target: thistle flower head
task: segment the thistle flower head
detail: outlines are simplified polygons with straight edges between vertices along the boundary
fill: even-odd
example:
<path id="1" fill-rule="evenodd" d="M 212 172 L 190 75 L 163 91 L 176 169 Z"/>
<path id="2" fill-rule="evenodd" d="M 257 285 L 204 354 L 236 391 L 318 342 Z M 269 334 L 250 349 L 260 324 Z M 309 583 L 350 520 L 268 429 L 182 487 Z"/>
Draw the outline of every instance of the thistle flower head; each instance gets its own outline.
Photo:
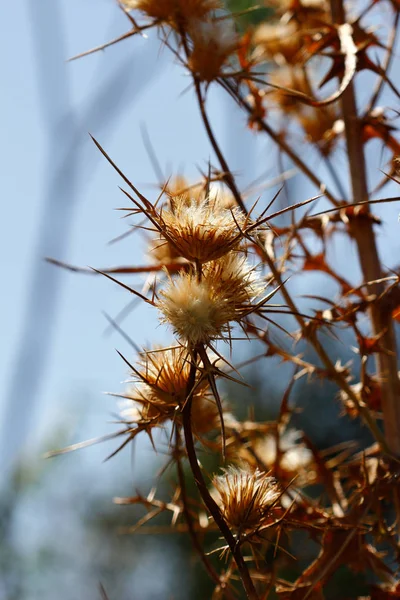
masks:
<path id="1" fill-rule="evenodd" d="M 295 95 L 290 93 L 290 90 L 295 90 L 309 96 L 313 94 L 309 81 L 302 67 L 295 65 L 287 65 L 274 70 L 269 77 L 269 83 L 283 89 L 274 88 L 268 94 L 268 99 L 277 104 L 282 112 L 291 114 L 292 118 L 298 122 L 304 131 L 307 141 L 317 145 L 322 153 L 326 156 L 333 150 L 334 142 L 337 137 L 333 131 L 334 125 L 337 119 L 337 111 L 334 105 L 330 105 L 321 107 L 315 107 L 307 105 L 299 100 Z"/>
<path id="2" fill-rule="evenodd" d="M 228 332 L 228 324 L 232 313 L 227 310 L 224 301 L 206 280 L 198 281 L 196 275 L 192 273 L 177 275 L 160 294 L 159 308 L 163 314 L 162 321 L 171 324 L 176 335 L 193 345 L 200 343 L 206 343 L 212 339 L 222 336 Z"/>
<path id="3" fill-rule="evenodd" d="M 195 345 L 199 343 L 208 343 L 213 339 L 225 337 L 229 330 L 229 321 L 239 321 L 250 309 L 254 300 L 264 290 L 264 285 L 246 259 L 236 253 L 232 253 L 216 261 L 210 261 L 204 265 L 201 279 L 193 272 L 179 275 L 170 281 L 168 286 L 160 293 L 159 308 L 163 316 L 161 321 L 169 323 L 180 338 L 191 345 Z"/>
<path id="4" fill-rule="evenodd" d="M 138 363 L 134 371 L 135 378 L 134 383 L 127 395 L 121 411 L 121 415 L 125 422 L 131 425 L 135 425 L 148 432 L 155 427 L 160 427 L 171 421 L 181 425 L 182 415 L 181 411 L 187 399 L 187 392 L 190 374 L 191 358 L 186 349 L 178 346 L 166 349 L 156 349 L 143 353 L 142 359 Z M 192 398 L 192 411 L 191 416 L 193 433 L 198 437 L 220 429 L 220 418 L 219 411 L 209 387 L 207 380 L 201 377 L 201 361 L 199 361 Z"/>
<path id="5" fill-rule="evenodd" d="M 183 204 L 186 202 L 188 206 L 195 202 L 199 204 L 207 201 L 212 208 L 217 210 L 226 209 L 232 209 L 237 206 L 236 202 L 231 193 L 226 190 L 219 182 L 206 180 L 192 184 L 184 177 L 179 175 L 171 180 L 166 188 L 166 193 L 169 198 L 169 208 L 171 208 L 171 201 L 177 203 Z"/>
<path id="6" fill-rule="evenodd" d="M 166 349 L 154 349 L 143 354 L 134 371 L 135 378 L 134 385 L 128 396 L 129 404 L 124 413 L 125 419 L 131 422 L 147 423 L 151 426 L 163 424 L 167 420 L 177 419 L 179 411 L 185 403 L 189 379 L 191 359 L 186 349 L 178 346 Z M 208 385 L 205 380 L 200 381 L 200 371 L 198 371 L 196 385 L 193 397 L 193 403 L 195 407 L 199 407 L 199 411 L 208 410 L 201 405 L 203 401 L 207 401 L 207 407 L 211 404 L 209 394 Z"/>
<path id="7" fill-rule="evenodd" d="M 254 530 L 263 525 L 267 520 L 273 507 L 277 502 L 281 494 L 279 487 L 275 479 L 258 470 L 252 472 L 231 466 L 220 475 L 213 478 L 213 485 L 215 489 L 214 497 L 221 510 L 224 517 L 230 526 L 245 532 Z"/>
<path id="8" fill-rule="evenodd" d="M 197 75 L 199 79 L 208 83 L 214 80 L 221 74 L 222 68 L 231 54 L 238 48 L 238 39 L 231 22 L 221 21 L 208 21 L 192 22 L 190 26 L 189 31 L 192 42 L 192 49 L 189 58 L 189 67 L 193 73 Z"/>
<path id="9" fill-rule="evenodd" d="M 180 23 L 193 19 L 204 19 L 212 11 L 221 8 L 221 2 L 218 0 L 123 0 L 124 6 L 129 10 L 135 9 L 144 13 L 152 19 L 162 22 L 166 22 L 173 26 Z"/>
<path id="10" fill-rule="evenodd" d="M 187 194 L 179 197 L 171 197 L 169 209 L 163 211 L 160 215 L 161 227 L 166 239 L 170 240 L 184 258 L 201 263 L 217 259 L 239 245 L 241 239 L 240 226 L 244 224 L 244 218 L 239 208 L 229 209 L 225 208 L 209 198 L 188 199 Z"/>
<path id="11" fill-rule="evenodd" d="M 155 221 L 158 225 L 159 232 L 150 242 L 148 251 L 151 259 L 158 263 L 165 264 L 179 261 L 196 260 L 200 263 L 217 258 L 239 245 L 241 241 L 241 227 L 244 226 L 245 219 L 242 213 L 237 207 L 233 197 L 220 186 L 214 183 L 198 183 L 192 186 L 184 177 L 178 176 L 172 180 L 165 189 L 168 199 L 166 204 L 160 211 L 154 208 L 153 215 Z"/>

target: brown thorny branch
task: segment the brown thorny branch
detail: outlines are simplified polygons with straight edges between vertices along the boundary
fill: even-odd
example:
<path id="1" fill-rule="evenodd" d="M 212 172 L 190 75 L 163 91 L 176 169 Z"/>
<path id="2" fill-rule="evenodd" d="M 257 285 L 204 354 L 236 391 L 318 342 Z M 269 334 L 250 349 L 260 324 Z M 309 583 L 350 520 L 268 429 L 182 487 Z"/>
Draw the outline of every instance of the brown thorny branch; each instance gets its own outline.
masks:
<path id="1" fill-rule="evenodd" d="M 370 313 L 373 335 L 382 335 L 382 344 L 386 351 L 376 354 L 377 371 L 382 389 L 382 398 L 385 435 L 389 451 L 395 456 L 400 457 L 400 384 L 398 376 L 398 362 L 395 335 L 391 311 L 381 302 L 371 301 L 370 306 Z M 351 81 L 341 97 L 341 106 L 344 121 L 352 192 L 354 202 L 365 201 L 369 198 L 366 175 L 364 151 L 362 139 L 361 123 L 357 113 L 354 85 Z M 365 282 L 379 280 L 382 276 L 382 271 L 372 224 L 368 219 L 356 219 L 350 223 L 352 236 L 356 242 L 361 268 Z M 346 19 L 342 0 L 331 0 L 332 22 L 339 25 L 345 23 Z M 376 297 L 383 293 L 384 284 L 371 284 L 368 292 Z M 348 44 L 352 44 L 352 37 L 346 40 Z"/>
<path id="2" fill-rule="evenodd" d="M 281 133 L 277 132 L 242 92 L 242 83 L 249 86 L 252 95 L 257 98 L 256 84 L 262 81 L 248 70 L 224 75 L 218 64 L 211 73 L 194 68 L 191 40 L 197 33 L 188 33 L 187 11 L 206 6 L 205 14 L 218 6 L 218 0 L 170 0 L 175 7 L 167 19 L 161 10 L 168 2 L 156 4 L 151 0 L 125 0 L 120 6 L 139 8 L 151 17 L 151 23 L 141 26 L 127 13 L 132 29 L 105 47 L 156 26 L 164 37 L 164 42 L 190 71 L 203 124 L 221 169 L 213 175 L 224 182 L 245 217 L 242 223 L 237 213 L 231 212 L 240 233 L 239 238 L 248 241 L 268 268 L 277 287 L 267 298 L 244 311 L 238 321 L 246 335 L 250 333 L 269 345 L 269 334 L 247 319 L 253 313 L 266 320 L 265 304 L 279 290 L 286 302 L 286 311 L 277 307 L 275 312 L 294 315 L 303 338 L 311 344 L 325 367 L 325 376 L 333 380 L 373 434 L 383 452 L 390 457 L 400 457 L 400 414 L 396 348 L 392 319 L 393 303 L 388 296 L 397 289 L 398 275 L 386 276 L 380 265 L 373 228 L 375 221 L 369 211 L 370 200 L 366 182 L 362 121 L 357 114 L 353 81 L 359 68 L 369 68 L 380 76 L 368 111 L 372 110 L 385 81 L 396 92 L 387 75 L 393 49 L 398 18 L 397 13 L 383 69 L 369 61 L 365 52 L 372 38 L 355 43 L 357 24 L 346 22 L 342 0 L 331 0 L 332 23 L 316 21 L 323 31 L 317 43 L 317 53 L 333 47 L 331 77 L 340 76 L 339 89 L 323 101 L 314 100 L 310 92 L 273 84 L 269 86 L 314 109 L 340 102 L 346 140 L 352 192 L 352 204 L 337 199 Z M 182 514 L 194 547 L 211 578 L 217 585 L 216 592 L 232 599 L 235 591 L 230 582 L 233 562 L 222 577 L 217 573 L 202 547 L 187 497 L 181 450 L 181 426 L 183 430 L 187 457 L 198 491 L 216 526 L 225 540 L 234 560 L 247 597 L 251 600 L 259 600 L 258 581 L 269 583 L 262 596 L 267 598 L 274 585 L 281 598 L 323 598 L 322 586 L 341 564 L 372 569 L 386 582 L 391 597 L 399 591 L 391 571 L 367 540 L 367 535 L 381 539 L 383 531 L 397 553 L 398 546 L 393 537 L 394 524 L 389 524 L 380 505 L 382 498 L 391 496 L 396 507 L 400 506 L 400 493 L 396 475 L 374 447 L 348 460 L 352 451 L 349 447 L 337 448 L 328 460 L 304 435 L 298 446 L 312 456 L 314 473 L 293 473 L 282 461 L 285 454 L 283 435 L 291 416 L 288 400 L 294 377 L 283 398 L 279 419 L 273 424 L 255 423 L 251 420 L 225 427 L 222 404 L 216 384 L 216 376 L 238 381 L 219 369 L 209 359 L 206 349 L 216 350 L 210 342 L 187 340 L 171 352 L 187 352 L 182 369 L 189 367 L 182 401 L 159 403 L 149 400 L 146 413 L 145 397 L 138 397 L 143 409 L 137 422 L 132 425 L 123 421 L 124 429 L 111 437 L 126 436 L 121 448 L 142 431 L 148 434 L 153 444 L 152 429 L 159 422 L 172 421 L 175 446 L 170 442 L 177 468 L 179 487 L 170 504 L 139 496 L 119 503 L 141 503 L 151 511 L 139 522 L 146 523 L 169 507 L 175 515 Z M 332 323 L 322 318 L 311 319 L 300 313 L 283 277 L 283 266 L 278 266 L 272 249 L 260 242 L 257 232 L 273 218 L 308 203 L 299 203 L 263 218 L 269 205 L 254 224 L 239 188 L 214 134 L 206 108 L 206 90 L 211 81 L 217 81 L 246 113 L 259 130 L 268 135 L 299 169 L 334 205 L 334 209 L 305 217 L 287 231 L 288 240 L 282 261 L 291 258 L 291 241 L 298 243 L 309 265 L 314 259 L 300 237 L 300 229 L 335 210 L 357 244 L 364 281 L 362 287 L 351 289 L 345 278 L 335 277 L 342 287 L 342 299 L 353 292 L 359 302 L 344 308 L 338 320 L 352 327 L 359 343 L 362 392 L 377 385 L 365 368 L 369 354 L 376 354 L 378 380 L 381 392 L 385 436 L 381 431 L 371 408 L 350 383 L 348 369 L 335 365 L 318 337 L 318 327 Z M 236 469 L 230 472 L 224 489 L 218 481 L 213 482 L 222 498 L 219 504 L 210 492 L 197 455 L 195 440 L 202 439 L 193 427 L 197 395 L 206 383 L 218 408 L 224 457 L 229 452 L 247 453 L 246 461 L 254 468 L 271 471 L 283 485 L 279 492 L 275 481 L 257 471 L 243 480 Z M 145 213 L 151 224 L 150 231 L 162 234 L 177 256 L 171 262 L 141 267 L 124 267 L 91 271 L 104 275 L 154 307 L 158 302 L 155 284 L 142 294 L 113 278 L 111 274 L 167 271 L 170 278 L 176 273 L 195 273 L 198 284 L 203 280 L 202 260 L 185 256 L 182 263 L 179 243 L 164 230 L 163 213 L 140 193 L 96 141 L 99 149 L 139 199 L 122 190 L 136 208 L 124 209 L 129 214 Z M 303 529 L 322 540 L 321 553 L 292 586 L 275 578 L 274 571 L 262 573 L 259 560 L 264 561 L 263 550 L 266 540 L 278 549 L 282 532 L 291 529 Z M 239 523 L 229 511 L 243 492 L 239 487 L 250 480 L 269 487 L 270 500 L 262 505 L 260 488 L 248 496 L 248 503 Z M 310 498 L 296 486 L 296 479 L 301 476 L 307 480 L 324 482 L 331 509 Z M 136 368 L 120 355 L 138 379 L 154 392 L 168 369 L 163 364 L 154 380 L 145 369 Z M 273 432 L 275 458 L 268 463 L 258 451 L 257 439 Z M 373 338 L 363 338 L 355 320 L 358 313 L 369 309 Z M 305 372 L 314 372 L 312 365 L 277 348 L 276 352 L 284 360 L 290 360 Z M 294 15 L 301 20 L 301 3 L 293 3 Z M 178 50 L 169 42 L 169 27 L 176 36 Z M 259 572 L 251 574 L 248 563 L 253 559 Z M 322 260 L 321 270 L 335 275 Z M 267 537 L 270 527 L 277 540 L 273 542 Z M 165 193 L 173 200 L 166 184 L 160 196 Z M 232 342 L 230 325 L 225 340 Z M 244 555 L 244 547 L 251 549 L 252 556 Z M 80 270 L 64 263 L 57 263 L 72 270 Z M 154 292 L 151 300 L 146 296 L 149 289 Z M 129 393 L 121 398 L 134 399 Z M 339 307 L 332 303 L 332 313 Z M 302 34 L 310 37 L 306 27 Z"/>
<path id="3" fill-rule="evenodd" d="M 316 331 L 309 327 L 299 311 L 286 286 L 283 281 L 280 273 L 276 267 L 273 259 L 263 247 L 259 247 L 259 251 L 262 252 L 263 258 L 270 269 L 273 276 L 278 285 L 287 305 L 296 319 L 304 336 L 312 345 L 338 387 L 345 392 L 358 408 L 362 417 L 374 436 L 379 442 L 383 450 L 390 453 L 391 449 L 382 434 L 375 420 L 370 414 L 368 408 L 363 405 L 350 386 L 343 372 L 337 370 L 333 362 L 319 340 Z M 235 182 L 234 177 L 229 169 L 212 131 L 205 108 L 198 82 L 194 82 L 202 116 L 213 147 L 220 161 L 221 167 L 225 174 L 225 180 L 242 210 L 247 214 L 247 211 Z M 333 196 L 296 154 L 283 142 L 263 120 L 260 125 L 265 132 L 293 159 L 295 163 L 328 198 L 336 202 Z M 238 98 L 241 105 L 251 111 L 250 107 L 239 95 Z M 228 88 L 230 85 L 225 82 Z"/>
<path id="4" fill-rule="evenodd" d="M 370 312 L 374 336 L 384 333 L 382 343 L 387 352 L 378 354 L 377 359 L 378 371 L 382 387 L 383 409 L 385 429 L 385 438 L 381 433 L 374 419 L 370 414 L 368 408 L 361 404 L 342 373 L 338 372 L 317 337 L 317 333 L 309 330 L 303 318 L 298 316 L 298 311 L 284 284 L 281 290 L 286 302 L 296 317 L 304 336 L 312 345 L 337 384 L 352 400 L 357 406 L 364 420 L 385 452 L 400 457 L 400 389 L 397 371 L 397 352 L 390 306 L 385 309 L 385 303 L 370 301 Z M 369 197 L 366 185 L 365 164 L 360 125 L 355 106 L 354 87 L 352 81 L 348 81 L 341 94 L 341 99 L 348 150 L 351 181 L 354 203 L 361 202 L 368 204 Z M 381 280 L 382 275 L 372 223 L 367 219 L 362 218 L 351 222 L 351 232 L 356 242 L 365 283 Z M 291 159 L 306 177 L 313 183 L 337 206 L 338 202 L 333 195 L 282 137 L 277 134 L 265 120 L 256 117 L 259 126 Z M 239 90 L 226 79 L 220 82 L 248 113 L 252 115 L 252 107 L 240 94 Z M 264 258 L 277 282 L 281 284 L 282 280 L 272 258 L 264 251 Z M 384 290 L 384 283 L 369 284 L 369 291 L 377 298 Z M 207 121 L 206 130 L 210 132 L 210 126 L 205 112 L 204 103 L 199 92 L 197 92 L 202 118 Z M 221 161 L 220 150 L 217 154 L 222 168 L 226 172 L 227 166 L 225 159 Z M 352 39 L 347 28 L 344 38 L 346 43 L 351 43 Z M 233 175 L 229 174 L 227 181 L 232 190 Z M 217 143 L 211 131 L 211 142 L 215 150 Z M 235 200 L 240 194 L 235 186 Z M 344 22 L 344 14 L 340 22 Z M 354 57 L 354 51 L 350 54 Z"/>

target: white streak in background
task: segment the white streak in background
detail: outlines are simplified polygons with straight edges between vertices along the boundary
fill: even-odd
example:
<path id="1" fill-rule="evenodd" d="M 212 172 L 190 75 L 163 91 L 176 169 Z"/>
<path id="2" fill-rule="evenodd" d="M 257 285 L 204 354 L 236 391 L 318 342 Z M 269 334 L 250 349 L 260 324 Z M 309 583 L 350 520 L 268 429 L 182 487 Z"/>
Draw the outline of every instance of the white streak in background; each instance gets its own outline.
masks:
<path id="1" fill-rule="evenodd" d="M 43 261 L 45 256 L 65 257 L 77 205 L 93 163 L 99 159 L 93 149 L 86 155 L 88 137 L 86 127 L 89 120 L 94 132 L 99 133 L 110 128 L 114 120 L 136 100 L 156 71 L 153 64 L 151 69 L 149 65 L 158 54 L 158 44 L 146 41 L 146 52 L 140 52 L 141 60 L 133 60 L 139 56 L 140 46 L 132 53 L 127 45 L 128 59 L 114 69 L 109 80 L 95 90 L 80 115 L 72 107 L 70 80 L 72 66 L 65 63 L 66 53 L 62 18 L 60 12 L 60 3 L 53 0 L 43 0 L 38 3 L 28 2 L 29 20 L 32 30 L 33 53 L 35 57 L 41 112 L 42 127 L 47 135 L 46 167 L 43 177 L 46 187 L 44 191 L 35 246 L 32 252 L 30 278 L 27 287 L 24 315 L 5 396 L 5 409 L 1 424 L 0 449 L 1 455 L 0 484 L 6 481 L 15 466 L 30 432 L 35 415 L 35 408 L 44 383 L 54 337 L 54 327 L 61 295 L 64 273 Z M 156 66 L 161 67 L 163 61 L 159 58 Z M 99 64 L 98 79 L 101 74 L 101 64 Z"/>

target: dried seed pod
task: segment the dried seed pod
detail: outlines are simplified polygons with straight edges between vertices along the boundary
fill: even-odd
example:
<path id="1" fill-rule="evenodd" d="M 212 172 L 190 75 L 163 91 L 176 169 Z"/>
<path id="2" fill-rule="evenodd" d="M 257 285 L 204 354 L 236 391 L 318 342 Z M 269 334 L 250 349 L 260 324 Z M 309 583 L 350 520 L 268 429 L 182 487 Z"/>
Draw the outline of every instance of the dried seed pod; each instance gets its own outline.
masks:
<path id="1" fill-rule="evenodd" d="M 270 512 L 280 498 L 281 492 L 275 479 L 258 470 L 252 472 L 231 466 L 220 475 L 213 478 L 213 485 L 215 489 L 214 497 L 229 525 L 244 532 L 253 531 L 264 525 L 270 516 Z"/>
<path id="2" fill-rule="evenodd" d="M 268 81 L 272 86 L 279 86 L 276 88 L 272 87 L 272 89 L 266 96 L 269 102 L 277 104 L 282 111 L 288 113 L 292 113 L 296 111 L 301 110 L 304 105 L 300 101 L 298 97 L 290 93 L 290 90 L 295 90 L 309 96 L 310 94 L 310 87 L 305 75 L 304 69 L 300 67 L 287 65 L 274 70 L 269 74 Z M 277 89 L 279 88 L 286 88 L 284 89 Z"/>
<path id="3" fill-rule="evenodd" d="M 168 286 L 160 292 L 160 297 L 158 306 L 163 315 L 161 321 L 171 324 L 177 336 L 191 345 L 202 343 L 208 344 L 212 339 L 225 338 L 229 333 L 231 321 L 239 321 L 252 308 L 252 304 L 265 288 L 265 284 L 258 276 L 254 269 L 243 256 L 236 253 L 232 253 L 219 260 L 209 262 L 204 266 L 201 279 L 193 272 L 179 275 L 169 282 Z"/>
<path id="4" fill-rule="evenodd" d="M 337 112 L 334 105 L 318 108 L 303 105 L 302 110 L 297 117 L 306 135 L 306 139 L 311 143 L 318 145 L 320 150 L 323 155 L 328 156 L 333 149 L 338 136 L 335 130 L 335 125 L 337 121 Z"/>
<path id="5" fill-rule="evenodd" d="M 124 404 L 122 415 L 125 421 L 131 424 L 146 426 L 150 429 L 156 426 L 162 426 L 168 421 L 180 422 L 181 416 L 181 410 L 187 398 L 187 390 L 190 376 L 191 358 L 185 348 L 178 346 L 165 349 L 154 349 L 143 353 L 134 370 L 135 379 L 134 384 L 126 396 L 127 400 Z M 218 409 L 212 396 L 206 379 L 202 379 L 200 368 L 196 373 L 192 410 L 192 426 L 195 434 L 200 435 L 219 428 L 220 424 Z"/>
<path id="6" fill-rule="evenodd" d="M 211 201 L 207 198 L 189 201 L 186 195 L 179 197 L 171 197 L 170 208 L 162 211 L 159 217 L 160 229 L 165 236 L 176 248 L 184 258 L 200 263 L 218 259 L 238 246 L 242 239 L 241 228 L 245 223 L 245 218 L 239 208 L 227 209 L 216 205 L 216 201 Z"/>

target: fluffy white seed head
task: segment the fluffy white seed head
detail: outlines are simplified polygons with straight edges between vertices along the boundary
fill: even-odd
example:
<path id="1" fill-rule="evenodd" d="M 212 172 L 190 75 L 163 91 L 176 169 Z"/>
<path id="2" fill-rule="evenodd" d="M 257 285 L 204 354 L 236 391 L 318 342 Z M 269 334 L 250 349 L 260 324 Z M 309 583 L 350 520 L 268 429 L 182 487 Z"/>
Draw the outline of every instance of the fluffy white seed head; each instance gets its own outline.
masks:
<path id="1" fill-rule="evenodd" d="M 181 274 L 171 280 L 165 289 L 160 292 L 159 307 L 162 314 L 162 321 L 170 324 L 178 337 L 192 345 L 200 343 L 207 343 L 214 339 L 226 337 L 229 331 L 231 321 L 239 321 L 251 309 L 253 301 L 259 296 L 265 286 L 255 271 L 243 256 L 236 253 L 232 253 L 219 260 L 206 263 L 200 281 L 196 273 L 189 273 Z"/>
<path id="2" fill-rule="evenodd" d="M 231 466 L 220 475 L 213 478 L 213 484 L 215 489 L 214 497 L 229 525 L 243 531 L 253 530 L 263 525 L 269 516 L 272 508 L 280 498 L 281 492 L 275 479 L 258 470 L 253 472 L 243 469 Z"/>

